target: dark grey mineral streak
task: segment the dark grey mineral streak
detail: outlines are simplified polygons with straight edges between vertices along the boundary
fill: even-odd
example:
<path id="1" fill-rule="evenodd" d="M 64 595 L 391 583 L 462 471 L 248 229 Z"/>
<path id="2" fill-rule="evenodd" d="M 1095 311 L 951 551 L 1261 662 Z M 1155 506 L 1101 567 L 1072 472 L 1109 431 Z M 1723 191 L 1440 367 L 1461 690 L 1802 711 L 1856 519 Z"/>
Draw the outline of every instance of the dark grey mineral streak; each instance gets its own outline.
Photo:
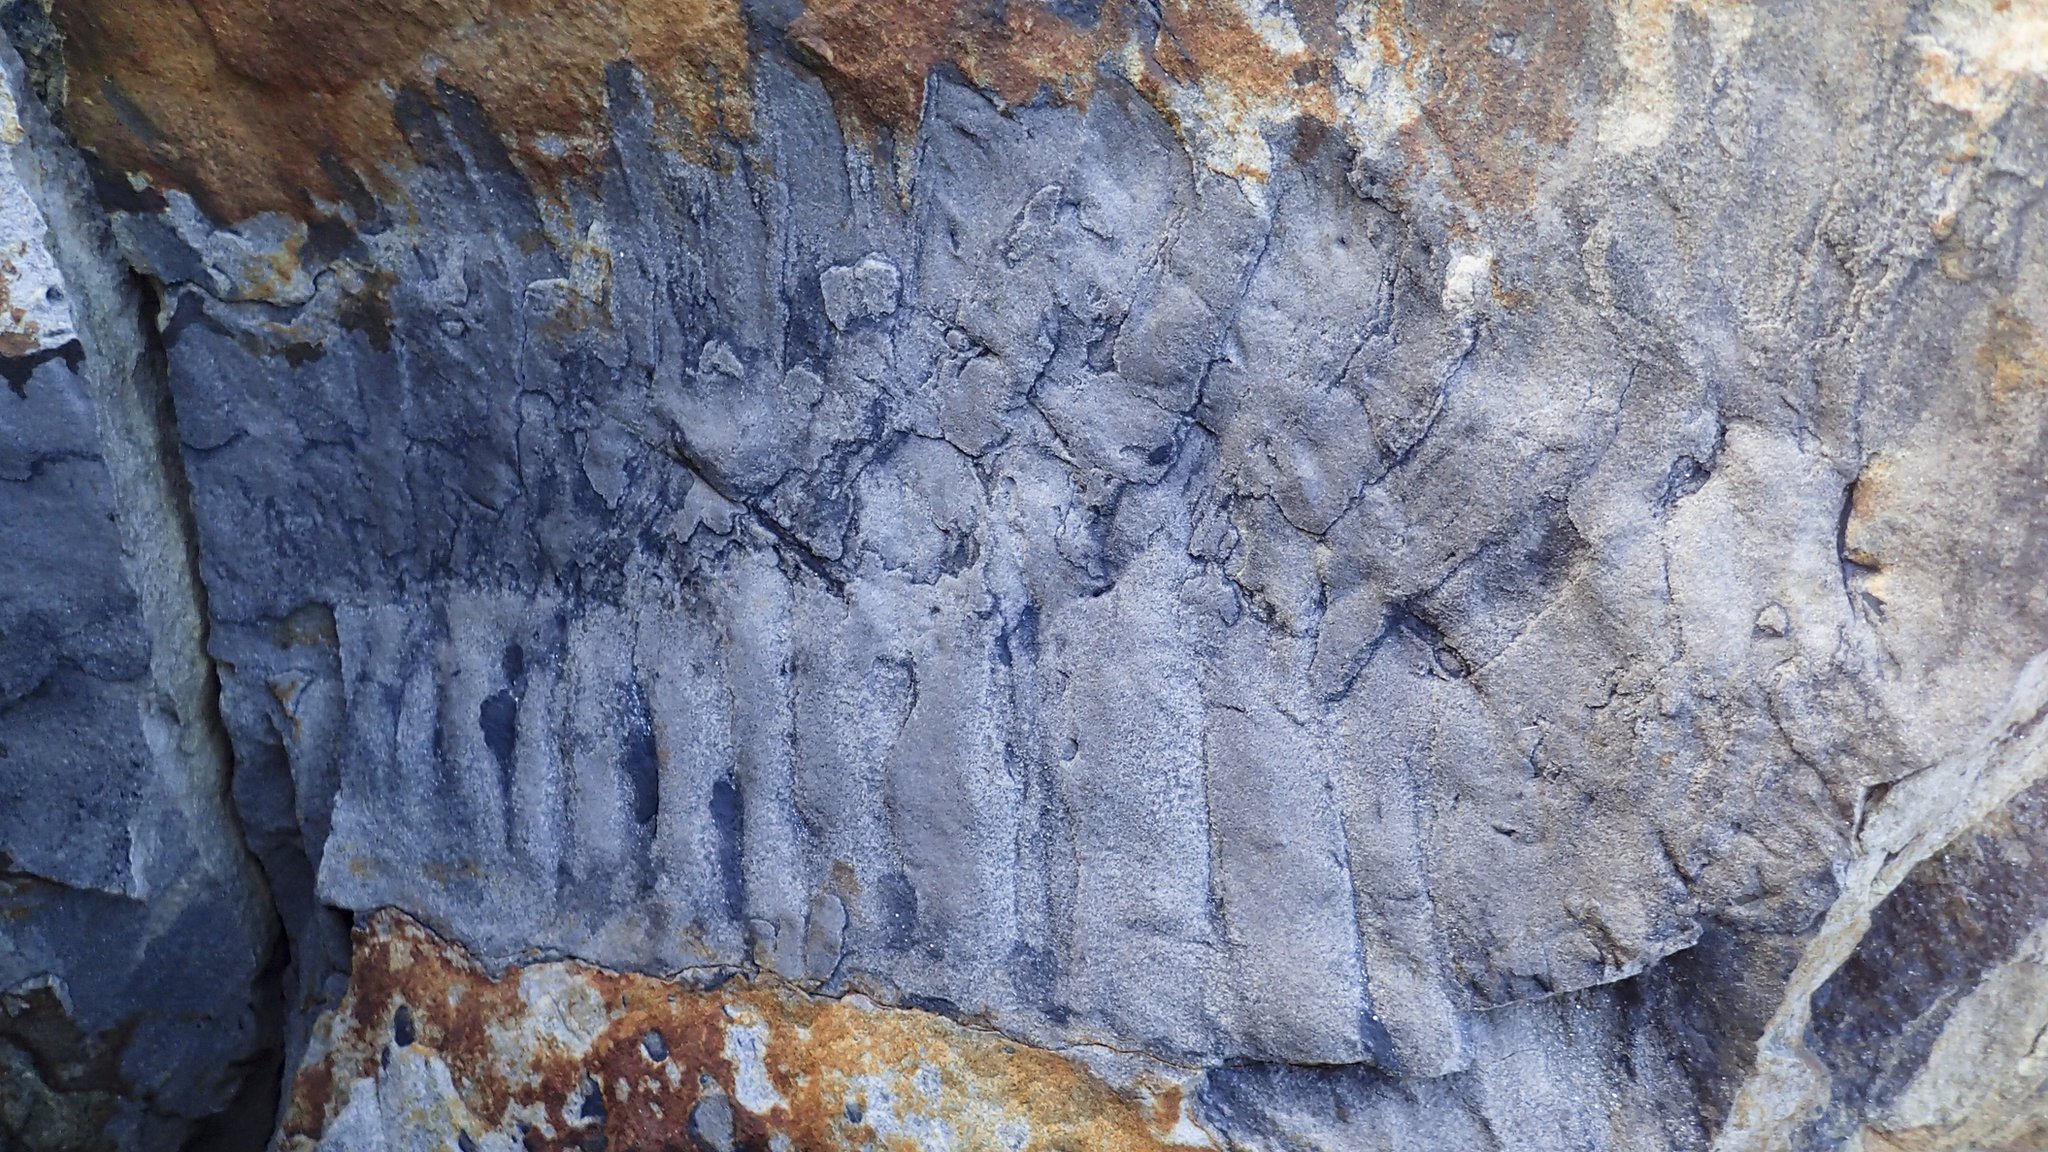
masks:
<path id="1" fill-rule="evenodd" d="M 0 1148 L 352 1151 L 636 1146 L 596 1064 L 572 1105 L 489 1102 L 409 1008 L 379 1070 L 334 1074 L 354 949 L 388 907 L 501 971 L 559 957 L 701 985 L 729 976 L 962 1021 L 1082 1061 L 1119 1086 L 1165 1075 L 1186 1090 L 1173 1140 L 1222 1149 L 2023 1151 L 2048 1145 L 2048 51 L 2042 0 L 1863 3 L 1164 0 L 1158 4 L 572 3 L 545 20 L 516 5 L 13 2 L 0 183 L 0 800 Z M 676 1089 L 674 1147 L 735 1147 L 785 1103 L 734 1015 L 731 1081 Z M 846 1105 L 845 1147 L 959 1148 L 966 1139 L 902 1101 Z M 567 1007 L 559 1034 L 502 1032 L 501 1046 L 589 1044 Z M 1012 1152 L 1053 1145 L 1022 1120 Z"/>

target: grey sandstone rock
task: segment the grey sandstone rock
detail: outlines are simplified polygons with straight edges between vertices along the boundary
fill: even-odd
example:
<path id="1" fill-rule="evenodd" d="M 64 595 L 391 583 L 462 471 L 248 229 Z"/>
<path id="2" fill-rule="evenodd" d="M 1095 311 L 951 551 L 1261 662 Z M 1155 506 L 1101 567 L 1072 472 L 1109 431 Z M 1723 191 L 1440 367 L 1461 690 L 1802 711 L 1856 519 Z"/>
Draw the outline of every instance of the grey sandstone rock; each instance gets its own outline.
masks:
<path id="1" fill-rule="evenodd" d="M 12 306 L 7 387 L 0 396 L 0 659 L 0 1095 L 0 1147 L 155 1149 L 233 1135 L 244 1113 L 261 1129 L 276 1098 L 276 1034 L 283 1014 L 268 976 L 277 914 L 236 824 L 210 666 L 203 651 L 204 619 L 174 454 L 158 426 L 168 402 L 161 361 L 144 339 L 142 303 L 87 186 L 84 166 L 34 105 L 9 49 L 0 97 L 0 218 Z"/>
<path id="2" fill-rule="evenodd" d="M 2048 228 L 2048 11 L 2039 3 L 1017 4 L 934 15 L 841 3 L 600 7 L 633 35 L 688 14 L 709 64 L 654 60 L 642 42 L 586 58 L 588 29 L 402 2 L 363 16 L 216 0 L 196 34 L 157 9 L 60 0 L 62 122 L 97 167 L 99 201 L 9 61 L 23 122 L 0 193 L 14 292 L 44 292 L 0 400 L 0 523 L 27 546 L 0 560 L 0 847 L 27 918 L 0 943 L 0 992 L 94 1035 L 172 1002 L 215 1023 L 154 1050 L 133 1039 L 107 1098 L 119 1147 L 167 1146 L 173 1118 L 223 1113 L 253 1060 L 342 1076 L 351 957 L 396 908 L 497 973 L 569 957 L 625 973 L 752 980 L 925 1012 L 1187 1083 L 1189 1139 L 1243 1148 L 2028 1148 L 2048 1131 L 2048 747 Z M 301 1073 L 279 1146 L 342 1149 L 455 1138 L 391 1118 L 459 1095 L 471 1149 L 521 1139 L 450 1072 L 403 1059 L 330 1099 Z M 578 136 L 518 80 L 463 69 L 479 43 L 575 94 Z M 745 1137 L 754 1098 L 729 1078 L 673 1122 Z M 96 943 L 109 933 L 192 974 L 150 981 Z M 123 36 L 214 79 L 203 102 Z M 252 106 L 258 92 L 311 124 L 304 143 Z M 14 1083 L 46 1083 L 0 1062 L 0 1133 Z M 247 118 L 194 130 L 187 101 Z"/>

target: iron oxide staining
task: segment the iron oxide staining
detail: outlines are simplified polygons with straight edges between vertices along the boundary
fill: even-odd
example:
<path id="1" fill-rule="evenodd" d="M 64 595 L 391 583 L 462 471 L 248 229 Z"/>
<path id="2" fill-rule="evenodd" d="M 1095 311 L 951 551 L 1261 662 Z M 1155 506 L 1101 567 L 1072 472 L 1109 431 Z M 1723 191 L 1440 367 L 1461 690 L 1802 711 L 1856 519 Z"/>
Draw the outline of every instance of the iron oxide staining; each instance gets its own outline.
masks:
<path id="1" fill-rule="evenodd" d="M 1210 1146 L 1208 1136 L 1185 1117 L 1180 1087 L 1147 1075 L 1119 1089 L 1072 1059 L 916 1010 L 881 1007 L 860 997 L 815 998 L 760 980 L 736 978 L 709 989 L 562 960 L 512 966 L 496 979 L 460 949 L 399 912 L 385 910 L 369 916 L 355 933 L 354 971 L 349 996 L 317 1026 L 314 1046 L 290 1088 L 281 1147 L 291 1152 L 343 1145 L 367 1127 L 399 1132 L 440 1131 L 456 1148 L 548 1152 L 597 1149 L 815 1149 L 932 1146 L 1015 1149 L 1019 1152 L 1148 1152 L 1179 1145 Z"/>

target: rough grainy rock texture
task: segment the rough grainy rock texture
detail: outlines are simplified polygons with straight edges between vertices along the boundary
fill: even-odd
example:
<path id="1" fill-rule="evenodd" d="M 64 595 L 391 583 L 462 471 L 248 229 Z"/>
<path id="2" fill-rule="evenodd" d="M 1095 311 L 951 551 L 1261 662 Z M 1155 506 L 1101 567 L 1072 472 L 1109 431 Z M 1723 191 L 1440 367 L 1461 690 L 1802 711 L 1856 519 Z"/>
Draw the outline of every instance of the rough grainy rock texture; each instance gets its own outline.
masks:
<path id="1" fill-rule="evenodd" d="M 1009 4 L 762 0 L 11 0 L 1 183 L 0 399 L 0 732 L 0 1134 L 32 1148 L 256 1147 L 291 1149 L 788 1148 L 2026 1150 L 2048 1133 L 2048 224 L 2048 1 L 1010 0 Z"/>
<path id="2" fill-rule="evenodd" d="M 233 1141 L 240 1118 L 269 1106 L 283 1012 L 270 970 L 278 917 L 234 814 L 190 526 L 160 353 L 145 327 L 144 301 L 93 200 L 84 165 L 51 127 L 10 62 L 0 100 L 0 330 L 7 386 L 0 389 L 0 961 L 0 1149 L 176 1148 L 188 1135 Z"/>

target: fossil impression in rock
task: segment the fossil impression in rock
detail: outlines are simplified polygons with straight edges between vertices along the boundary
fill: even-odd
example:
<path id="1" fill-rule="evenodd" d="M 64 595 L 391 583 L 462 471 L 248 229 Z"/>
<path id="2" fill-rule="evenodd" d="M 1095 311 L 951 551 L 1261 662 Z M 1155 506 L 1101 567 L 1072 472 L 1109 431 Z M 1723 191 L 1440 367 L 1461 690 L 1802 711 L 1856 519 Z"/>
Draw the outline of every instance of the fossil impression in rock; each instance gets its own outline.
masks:
<path id="1" fill-rule="evenodd" d="M 0 24 L 0 1148 L 231 1152 L 1370 1149 L 2023 1152 L 2048 1146 L 2048 1 L 1657 0 L 8 0 Z"/>

